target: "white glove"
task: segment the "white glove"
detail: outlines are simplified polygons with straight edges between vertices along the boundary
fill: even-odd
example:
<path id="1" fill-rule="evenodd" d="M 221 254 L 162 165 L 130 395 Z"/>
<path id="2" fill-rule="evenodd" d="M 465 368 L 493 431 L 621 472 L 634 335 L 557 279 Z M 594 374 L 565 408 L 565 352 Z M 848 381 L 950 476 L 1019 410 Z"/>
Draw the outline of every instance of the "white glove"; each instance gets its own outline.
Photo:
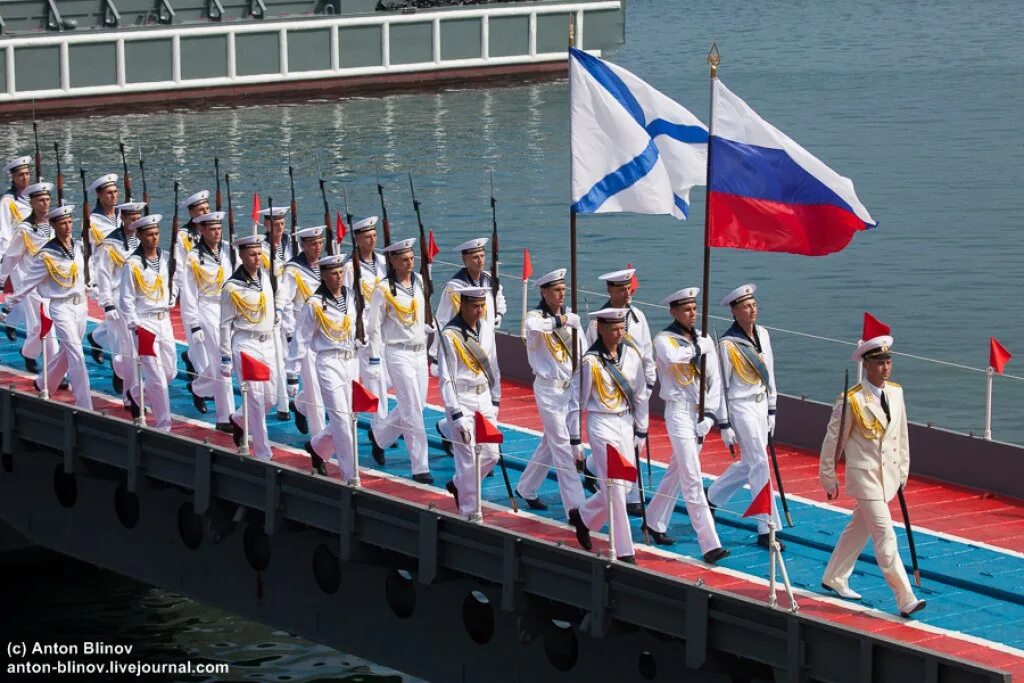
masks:
<path id="1" fill-rule="evenodd" d="M 5 305 L 0 308 L 0 323 L 6 322 L 7 319 L 10 312 L 10 309 Z"/>
<path id="2" fill-rule="evenodd" d="M 274 326 L 276 328 L 280 328 L 282 323 L 283 317 L 283 313 L 282 309 L 275 309 Z"/>
<path id="3" fill-rule="evenodd" d="M 191 332 L 191 339 L 193 344 L 198 346 L 203 345 L 205 341 L 205 337 L 204 333 L 202 329 L 196 329 Z"/>
<path id="4" fill-rule="evenodd" d="M 582 462 L 585 457 L 585 451 L 584 447 L 582 443 L 572 446 L 574 458 L 575 462 Z"/>
<path id="5" fill-rule="evenodd" d="M 565 325 L 571 328 L 580 329 L 580 317 L 574 313 L 571 312 L 564 314 L 566 319 Z"/>
<path id="6" fill-rule="evenodd" d="M 495 317 L 495 328 L 500 328 L 503 320 L 503 315 L 498 313 Z"/>
<path id="7" fill-rule="evenodd" d="M 499 320 L 507 311 L 507 302 L 502 290 L 500 288 L 495 300 L 496 314 L 496 318 Z"/>
<path id="8" fill-rule="evenodd" d="M 231 377 L 232 371 L 232 366 L 231 362 L 221 362 L 220 367 L 220 375 L 224 377 Z"/>
<path id="9" fill-rule="evenodd" d="M 373 382 L 378 382 L 381 377 L 381 372 L 379 362 L 375 364 L 371 361 L 367 369 L 367 379 Z"/>
<path id="10" fill-rule="evenodd" d="M 714 348 L 714 344 L 713 340 L 709 337 L 702 336 L 698 336 L 696 345 L 700 350 L 702 354 L 708 354 L 712 352 Z"/>
<path id="11" fill-rule="evenodd" d="M 354 342 L 354 348 L 358 349 L 368 348 L 368 343 L 355 337 Z"/>
<path id="12" fill-rule="evenodd" d="M 714 424 L 714 420 L 710 417 L 706 417 L 695 425 L 695 433 L 698 438 L 702 438 L 708 434 Z"/>
<path id="13" fill-rule="evenodd" d="M 776 422 L 776 415 L 769 414 L 767 418 L 768 422 L 768 432 L 770 436 L 773 436 L 775 428 Z"/>
<path id="14" fill-rule="evenodd" d="M 726 427 L 721 429 L 721 437 L 723 441 L 727 447 L 734 446 L 737 442 L 735 432 L 732 427 Z"/>
<path id="15" fill-rule="evenodd" d="M 96 300 L 99 298 L 99 293 L 97 285 L 90 285 L 87 290 L 88 297 Z"/>
<path id="16" fill-rule="evenodd" d="M 640 451 L 643 449 L 646 442 L 646 436 L 634 435 L 634 451 Z"/>
<path id="17" fill-rule="evenodd" d="M 111 322 L 116 321 L 120 319 L 120 315 L 116 308 L 104 309 L 104 318 L 107 322 Z"/>
<path id="18" fill-rule="evenodd" d="M 129 322 L 127 325 L 129 329 L 133 334 L 137 334 L 137 332 L 139 328 L 139 324 L 136 322 Z"/>
<path id="19" fill-rule="evenodd" d="M 439 375 L 439 367 L 438 362 L 428 361 L 429 373 L 431 377 L 437 378 Z"/>
<path id="20" fill-rule="evenodd" d="M 827 500 L 835 500 L 838 496 L 838 484 L 833 483 L 831 484 L 824 484 L 823 482 L 823 487 L 826 493 Z"/>
<path id="21" fill-rule="evenodd" d="M 472 431 L 470 427 L 470 422 L 468 418 L 463 416 L 454 421 L 454 426 L 456 430 L 465 444 L 469 444 L 472 440 Z"/>

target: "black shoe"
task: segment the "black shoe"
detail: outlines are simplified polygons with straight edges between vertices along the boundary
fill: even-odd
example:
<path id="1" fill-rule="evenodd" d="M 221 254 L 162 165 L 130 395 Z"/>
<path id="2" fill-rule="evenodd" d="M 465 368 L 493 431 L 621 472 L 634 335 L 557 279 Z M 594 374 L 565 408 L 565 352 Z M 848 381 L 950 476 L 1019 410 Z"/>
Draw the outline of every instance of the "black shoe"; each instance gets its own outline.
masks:
<path id="1" fill-rule="evenodd" d="M 635 517 L 639 518 L 643 516 L 643 507 L 641 503 L 637 502 L 633 503 L 626 503 L 626 511 L 628 516 Z"/>
<path id="2" fill-rule="evenodd" d="M 371 454 L 375 462 L 380 466 L 385 466 L 385 460 L 384 449 L 380 447 L 375 438 L 372 428 L 368 431 L 371 448 Z"/>
<path id="3" fill-rule="evenodd" d="M 8 340 L 12 342 L 16 340 L 17 335 L 16 334 L 16 328 L 8 326 L 5 329 L 5 333 L 8 339 Z"/>
<path id="4" fill-rule="evenodd" d="M 413 474 L 412 479 L 418 483 L 425 484 L 434 484 L 434 479 L 429 472 L 424 472 L 426 473 Z"/>
<path id="5" fill-rule="evenodd" d="M 328 476 L 328 471 L 324 460 L 317 454 L 313 448 L 311 441 L 306 441 L 304 444 L 304 448 L 311 457 L 312 465 L 312 473 L 321 475 L 322 476 Z"/>
<path id="6" fill-rule="evenodd" d="M 128 391 L 127 397 L 128 405 L 128 409 L 130 414 L 133 419 L 139 419 L 141 412 L 137 403 Z"/>
<path id="7" fill-rule="evenodd" d="M 192 397 L 193 405 L 200 414 L 206 414 L 208 411 L 206 399 L 194 393 L 192 382 L 188 382 L 187 388 Z"/>
<path id="8" fill-rule="evenodd" d="M 242 428 L 235 423 L 234 419 L 229 417 L 229 423 L 231 428 L 232 436 L 236 448 L 241 448 L 243 442 L 244 432 Z"/>
<path id="9" fill-rule="evenodd" d="M 218 431 L 226 433 L 233 433 L 233 427 L 230 422 L 217 422 L 214 428 Z"/>
<path id="10" fill-rule="evenodd" d="M 101 346 L 95 339 L 92 332 L 89 332 L 86 337 L 90 347 L 89 350 L 92 357 L 97 364 L 103 364 L 105 360 L 105 357 Z"/>
<path id="11" fill-rule="evenodd" d="M 30 358 L 24 357 L 24 363 L 26 371 L 30 373 L 38 373 L 38 362 L 34 358 Z"/>
<path id="12" fill-rule="evenodd" d="M 646 526 L 641 529 L 651 538 L 655 545 L 663 545 L 665 546 L 674 545 L 675 541 L 664 532 L 658 532 Z"/>
<path id="13" fill-rule="evenodd" d="M 709 551 L 703 555 L 704 561 L 709 564 L 714 564 L 728 556 L 731 552 L 724 548 L 720 547 Z"/>
<path id="14" fill-rule="evenodd" d="M 189 358 L 187 350 L 183 350 L 180 355 L 180 357 L 184 364 L 186 369 L 186 372 L 191 375 L 196 376 L 195 368 Z"/>
<path id="15" fill-rule="evenodd" d="M 598 489 L 596 476 L 589 471 L 584 461 L 583 468 L 583 488 L 592 494 L 596 494 Z"/>
<path id="16" fill-rule="evenodd" d="M 124 391 L 124 383 L 122 378 L 114 371 L 112 374 L 112 385 L 115 395 L 123 395 Z"/>
<path id="17" fill-rule="evenodd" d="M 286 411 L 276 411 L 276 419 L 283 422 L 288 421 L 292 418 L 291 417 L 290 413 Z"/>
<path id="18" fill-rule="evenodd" d="M 461 509 L 459 505 L 459 494 L 453 480 L 448 480 L 445 485 L 446 490 L 453 495 L 455 503 L 457 510 Z"/>
<path id="19" fill-rule="evenodd" d="M 69 381 L 65 377 L 59 384 L 57 389 L 60 390 L 66 390 L 64 391 L 70 390 L 70 385 Z"/>
<path id="20" fill-rule="evenodd" d="M 308 422 L 306 416 L 299 412 L 294 401 L 293 400 L 289 402 L 289 408 L 293 413 L 294 411 L 296 427 L 301 434 L 308 434 Z"/>
<path id="21" fill-rule="evenodd" d="M 577 540 L 581 547 L 587 550 L 591 550 L 592 544 L 589 531 L 582 519 L 578 509 L 571 509 L 568 514 L 569 523 L 574 527 Z"/>
<path id="22" fill-rule="evenodd" d="M 443 448 L 447 456 L 454 457 L 454 453 L 453 449 L 452 442 L 443 435 L 440 428 L 440 421 L 435 423 L 435 429 L 438 434 L 441 438 Z"/>
<path id="23" fill-rule="evenodd" d="M 516 495 L 522 499 L 531 510 L 543 511 L 548 509 L 548 505 L 537 497 L 531 498 L 526 498 L 516 490 Z"/>
<path id="24" fill-rule="evenodd" d="M 713 518 L 718 507 L 710 501 L 708 494 L 709 487 L 704 487 L 704 495 Z"/>
<path id="25" fill-rule="evenodd" d="M 768 548 L 769 544 L 770 534 L 766 533 L 762 534 L 758 534 L 757 541 L 757 545 L 764 548 Z M 785 550 L 785 546 L 783 542 L 776 537 L 776 542 L 778 543 L 780 552 L 781 551 Z"/>
<path id="26" fill-rule="evenodd" d="M 629 555 L 625 556 L 620 556 L 616 558 L 619 561 L 626 564 L 637 565 L 637 563 L 634 555 Z"/>

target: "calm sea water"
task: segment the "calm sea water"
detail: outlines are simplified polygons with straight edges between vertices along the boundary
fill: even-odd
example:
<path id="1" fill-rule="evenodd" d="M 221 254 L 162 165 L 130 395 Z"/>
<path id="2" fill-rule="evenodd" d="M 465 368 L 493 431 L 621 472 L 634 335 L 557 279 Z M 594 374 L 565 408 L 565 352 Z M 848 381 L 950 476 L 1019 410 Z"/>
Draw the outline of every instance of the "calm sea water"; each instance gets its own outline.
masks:
<path id="1" fill-rule="evenodd" d="M 988 336 L 997 336 L 1018 358 L 1007 371 L 1024 378 L 1024 319 L 1017 304 L 1024 282 L 1020 239 L 1024 92 L 1024 5 L 1018 2 L 790 2 L 723 5 L 646 0 L 628 0 L 627 44 L 612 58 L 707 119 L 708 93 L 706 54 L 713 39 L 722 51 L 721 79 L 762 115 L 856 184 L 859 196 L 880 225 L 839 254 L 818 258 L 724 250 L 712 254 L 711 302 L 744 281 L 758 282 L 763 323 L 773 328 L 779 390 L 826 401 L 836 395 L 865 310 L 892 325 L 898 350 L 947 363 L 897 357 L 895 378 L 905 386 L 912 419 L 955 430 L 982 431 L 985 377 L 979 370 L 988 364 Z M 379 212 L 372 174 L 380 167 L 396 237 L 415 236 L 407 173 L 414 175 L 426 222 L 444 250 L 491 231 L 486 173 L 493 168 L 512 329 L 517 327 L 520 300 L 518 276 L 523 248 L 530 248 L 537 273 L 568 264 L 567 93 L 565 81 L 509 87 L 452 89 L 439 92 L 134 115 L 120 112 L 43 122 L 43 134 L 62 143 L 66 171 L 83 159 L 91 176 L 121 169 L 116 144 L 120 137 L 145 149 L 150 194 L 157 211 L 172 213 L 171 186 L 176 177 L 188 192 L 213 185 L 213 155 L 232 173 L 236 217 L 243 224 L 254 190 L 280 204 L 288 200 L 287 153 L 296 167 L 300 223 L 323 222 L 316 181 L 318 154 L 334 208 L 340 208 L 343 185 L 356 216 Z M 657 301 L 678 287 L 700 284 L 703 190 L 693 191 L 692 220 L 626 215 L 580 217 L 580 283 L 598 291 L 597 275 L 632 263 L 639 268 L 639 300 Z M 997 377 L 993 418 L 994 438 L 1024 444 L 1024 381 Z M 12 123 L 0 148 L 9 155 L 30 149 L 31 127 Z M 238 641 L 258 642 L 264 627 L 217 618 L 210 628 L 239 629 Z M 599 307 L 604 295 L 589 292 L 579 307 Z M 647 313 L 656 327 L 668 316 L 654 308 Z M 439 264 L 435 274 L 443 278 L 451 267 Z M 721 317 L 713 322 L 721 332 L 729 323 Z"/>

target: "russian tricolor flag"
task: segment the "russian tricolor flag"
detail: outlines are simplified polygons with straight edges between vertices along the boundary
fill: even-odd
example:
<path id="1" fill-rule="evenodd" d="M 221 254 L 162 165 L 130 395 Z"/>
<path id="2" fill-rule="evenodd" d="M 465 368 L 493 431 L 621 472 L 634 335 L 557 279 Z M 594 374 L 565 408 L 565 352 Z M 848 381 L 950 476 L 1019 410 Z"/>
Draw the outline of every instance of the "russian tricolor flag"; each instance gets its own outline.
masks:
<path id="1" fill-rule="evenodd" d="M 709 150 L 708 188 L 709 214 L 708 238 L 710 246 L 812 255 L 824 255 L 844 249 L 857 231 L 875 227 L 876 223 L 857 197 L 851 180 L 838 174 L 794 141 L 759 116 L 716 78 L 713 85 L 713 117 Z"/>

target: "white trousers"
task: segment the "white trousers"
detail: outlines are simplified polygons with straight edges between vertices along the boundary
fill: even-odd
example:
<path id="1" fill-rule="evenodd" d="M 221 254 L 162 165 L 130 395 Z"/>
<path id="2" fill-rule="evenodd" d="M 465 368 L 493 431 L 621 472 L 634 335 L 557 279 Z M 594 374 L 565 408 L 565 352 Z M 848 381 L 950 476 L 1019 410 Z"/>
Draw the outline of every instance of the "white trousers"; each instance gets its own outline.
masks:
<path id="1" fill-rule="evenodd" d="M 19 305 L 25 333 L 25 341 L 21 350 L 23 357 L 33 359 L 37 359 L 42 350 L 42 343 L 39 337 L 41 319 L 39 314 L 40 306 L 44 301 L 34 289 L 25 298 Z M 46 340 L 48 356 L 52 359 L 57 351 L 57 341 L 52 333 Z M 13 272 L 10 279 L 15 280 L 15 276 Z M 14 291 L 18 291 L 17 284 Z"/>
<path id="2" fill-rule="evenodd" d="M 329 460 L 333 455 L 338 464 L 343 482 L 354 478 L 357 465 L 356 452 L 354 446 L 354 415 L 351 408 L 352 382 L 358 367 L 356 360 L 345 361 L 340 355 L 327 352 L 316 355 L 316 372 L 329 420 L 326 426 L 317 431 L 311 440 L 313 449 L 322 459 Z"/>
<path id="3" fill-rule="evenodd" d="M 464 443 L 460 437 L 453 440 L 453 446 L 455 466 L 454 482 L 459 494 L 459 512 L 468 518 L 476 512 L 481 480 L 477 478 L 476 459 L 480 460 L 480 478 L 486 477 L 497 463 L 499 455 L 498 444 L 491 443 L 483 444 L 476 443 L 475 424 L 469 427 L 474 434 L 469 444 Z M 459 408 L 463 413 L 464 417 L 472 423 L 475 413 L 479 412 L 496 425 L 498 408 L 491 404 L 490 392 L 473 393 L 458 390 Z M 451 424 L 451 408 L 445 411 Z M 458 432 L 453 427 L 452 432 Z"/>
<path id="4" fill-rule="evenodd" d="M 108 324 L 108 331 L 107 338 L 111 348 L 111 363 L 113 372 L 124 381 L 125 392 L 136 383 L 135 374 L 135 367 L 133 361 L 137 340 L 128 327 L 122 316 Z"/>
<path id="5" fill-rule="evenodd" d="M 154 345 L 157 356 L 142 356 L 141 361 L 143 380 L 142 397 L 146 405 L 152 409 L 153 422 L 149 425 L 160 430 L 169 430 L 172 424 L 168 388 L 177 371 L 176 346 L 169 315 L 164 315 L 162 320 L 154 318 L 142 318 L 139 324 L 155 334 L 156 340 Z M 137 353 L 137 337 L 133 335 L 136 345 L 127 349 L 126 359 L 133 368 L 132 383 L 128 389 L 132 398 L 139 404 L 140 390 L 134 367 L 134 358 Z"/>
<path id="6" fill-rule="evenodd" d="M 284 356 L 284 352 L 287 347 L 287 343 L 285 339 L 283 328 L 279 327 L 275 327 L 274 331 L 275 357 L 275 370 L 274 374 L 275 390 L 276 411 L 280 413 L 288 413 L 290 409 L 289 406 L 289 399 L 286 388 L 286 377 Z"/>
<path id="7" fill-rule="evenodd" d="M 741 453 L 740 460 L 732 463 L 720 477 L 709 487 L 708 496 L 710 502 L 717 506 L 723 506 L 743 484 L 749 483 L 752 496 L 756 495 L 770 478 L 767 448 L 767 402 L 749 399 L 731 401 L 729 405 L 730 421 L 736 434 Z M 773 492 L 772 501 L 772 515 L 777 531 L 782 529 L 776 498 Z M 759 515 L 757 524 L 758 534 L 768 533 L 769 529 L 767 522 Z"/>
<path id="8" fill-rule="evenodd" d="M 324 430 L 325 425 L 324 412 L 324 401 L 321 383 L 318 378 L 318 366 L 314 359 L 314 353 L 306 353 L 298 364 L 298 373 L 301 379 L 301 388 L 294 399 L 297 411 L 306 416 L 309 434 L 317 434 Z M 351 381 L 352 373 L 348 372 L 349 381 Z M 351 387 L 349 383 L 347 391 L 351 392 Z M 337 357 L 335 362 L 342 363 Z M 353 363 L 354 360 L 343 364 Z M 292 343 L 296 343 L 294 337 Z"/>
<path id="9" fill-rule="evenodd" d="M 269 366 L 271 370 L 270 381 L 259 382 L 255 381 L 246 382 L 245 403 L 248 414 L 248 434 L 253 442 L 253 457 L 264 460 L 271 460 L 272 454 L 266 423 L 266 412 L 275 405 L 278 367 L 273 336 L 276 331 L 268 332 L 262 342 L 258 336 L 250 336 L 237 333 L 233 336 L 232 343 L 233 366 L 240 374 L 242 365 L 240 355 L 242 351 Z M 230 417 L 239 427 L 243 425 L 242 411 L 236 411 Z"/>
<path id="10" fill-rule="evenodd" d="M 555 468 L 562 505 L 565 511 L 580 508 L 584 501 L 584 493 L 579 474 L 576 469 L 573 449 L 569 442 L 568 416 L 569 406 L 569 390 L 536 382 L 533 384 L 535 400 L 542 423 L 542 432 L 540 441 L 518 481 L 516 489 L 524 498 L 531 499 L 537 497 L 537 492 L 551 467 Z"/>
<path id="11" fill-rule="evenodd" d="M 92 406 L 90 383 L 83 350 L 83 337 L 85 333 L 87 320 L 87 307 L 85 295 L 80 295 L 72 297 L 51 299 L 48 308 L 50 317 L 53 321 L 52 335 L 56 337 L 58 349 L 48 360 L 46 369 L 49 392 L 54 392 L 66 374 L 71 385 L 77 406 L 91 410 Z M 70 299 L 77 299 L 80 303 L 73 303 Z M 42 387 L 42 374 L 38 381 Z"/>
<path id="12" fill-rule="evenodd" d="M 368 345 L 356 350 L 358 361 L 358 375 L 361 383 L 371 392 L 379 398 L 377 413 L 371 418 L 374 426 L 388 414 L 387 388 L 389 384 L 387 369 L 387 365 L 384 359 L 380 359 L 379 372 L 380 379 L 372 382 L 369 377 L 370 360 L 372 353 Z"/>
<path id="13" fill-rule="evenodd" d="M 220 354 L 219 349 L 214 349 L 213 354 L 209 354 L 207 344 L 196 345 L 188 343 L 187 354 L 197 377 L 205 374 L 218 372 Z M 202 326 L 206 337 L 210 337 L 206 330 L 206 325 L 202 324 L 204 317 L 203 312 L 204 306 L 200 303 L 199 307 Z M 219 299 L 216 306 L 217 314 L 215 325 L 219 333 Z M 187 336 L 190 342 L 190 330 L 184 330 Z"/>
<path id="14" fill-rule="evenodd" d="M 835 582 L 846 587 L 857 560 L 869 537 L 873 540 L 874 551 L 877 563 L 900 608 L 913 601 L 915 597 L 904 566 L 898 551 L 897 539 L 892 526 L 892 520 L 888 504 L 880 500 L 857 500 L 856 506 L 825 569 L 822 582 Z"/>
<path id="15" fill-rule="evenodd" d="M 395 391 L 397 404 L 395 409 L 373 426 L 373 432 L 379 446 L 387 448 L 394 444 L 401 435 L 404 439 L 411 461 L 412 475 L 428 472 L 427 442 L 422 411 L 426 402 L 428 374 L 426 350 L 414 351 L 397 346 L 386 346 L 385 356 L 389 375 Z M 381 395 L 382 402 L 387 395 Z"/>
<path id="16" fill-rule="evenodd" d="M 677 498 L 681 491 L 691 524 L 696 534 L 702 555 L 721 546 L 710 509 L 704 497 L 703 482 L 699 457 L 700 449 L 694 430 L 696 416 L 686 403 L 668 402 L 665 409 L 665 421 L 672 449 L 670 463 L 647 509 L 647 517 L 650 528 L 663 533 L 667 531 Z"/>
<path id="17" fill-rule="evenodd" d="M 232 389 L 231 378 L 222 376 L 219 371 L 219 363 L 207 363 L 205 367 L 192 382 L 192 389 L 196 395 L 206 398 L 213 398 L 215 402 L 216 419 L 217 423 L 226 423 L 235 409 L 235 399 Z M 207 301 L 201 299 L 198 305 L 199 325 L 204 337 L 201 354 L 196 354 L 208 359 L 220 357 L 220 308 L 219 301 L 215 299 Z M 195 365 L 195 360 L 191 352 L 192 347 L 197 345 L 189 344 L 190 359 Z M 191 342 L 191 332 L 188 338 Z"/>
<path id="18" fill-rule="evenodd" d="M 613 481 L 609 487 L 606 482 L 607 462 L 607 448 L 610 443 L 627 459 L 633 460 L 633 424 L 630 414 L 618 415 L 593 412 L 588 412 L 586 419 L 588 438 L 592 453 L 590 460 L 592 468 L 598 479 L 598 492 L 589 498 L 580 509 L 581 518 L 589 530 L 600 530 L 608 521 L 609 505 L 611 509 L 611 529 L 614 540 L 614 552 L 617 557 L 633 555 L 634 551 L 629 522 L 625 507 L 627 488 L 631 486 L 631 482 Z"/>

